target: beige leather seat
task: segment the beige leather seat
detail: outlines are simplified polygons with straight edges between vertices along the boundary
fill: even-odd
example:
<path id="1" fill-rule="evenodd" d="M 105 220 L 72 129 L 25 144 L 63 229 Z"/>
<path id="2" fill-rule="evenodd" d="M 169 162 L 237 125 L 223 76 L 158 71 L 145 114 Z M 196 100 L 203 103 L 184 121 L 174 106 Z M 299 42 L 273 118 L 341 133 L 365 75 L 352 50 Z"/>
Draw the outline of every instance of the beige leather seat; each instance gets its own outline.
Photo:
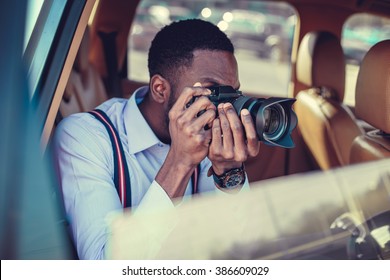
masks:
<path id="1" fill-rule="evenodd" d="M 102 79 L 93 64 L 89 63 L 89 50 L 90 38 L 89 29 L 87 28 L 81 43 L 63 96 L 63 99 L 60 105 L 60 111 L 63 118 L 74 113 L 91 110 L 103 102 L 108 98 Z"/>
<path id="2" fill-rule="evenodd" d="M 386 40 L 378 43 L 369 50 L 362 62 L 357 79 L 355 100 L 356 114 L 357 116 L 377 129 L 368 132 L 356 138 L 352 144 L 351 153 L 351 163 L 355 163 L 368 161 L 390 157 L 390 40 Z"/>
<path id="3" fill-rule="evenodd" d="M 352 112 L 343 103 L 345 84 L 345 60 L 342 48 L 338 37 L 331 33 L 323 31 L 324 32 L 311 32 L 305 35 L 300 46 L 297 59 L 297 79 L 308 88 L 299 92 L 296 98 L 295 108 L 298 118 L 298 125 L 304 140 L 320 168 L 324 170 L 348 164 L 350 155 L 350 148 L 353 141 L 357 136 L 363 134 L 363 130 L 358 126 L 357 121 Z"/>

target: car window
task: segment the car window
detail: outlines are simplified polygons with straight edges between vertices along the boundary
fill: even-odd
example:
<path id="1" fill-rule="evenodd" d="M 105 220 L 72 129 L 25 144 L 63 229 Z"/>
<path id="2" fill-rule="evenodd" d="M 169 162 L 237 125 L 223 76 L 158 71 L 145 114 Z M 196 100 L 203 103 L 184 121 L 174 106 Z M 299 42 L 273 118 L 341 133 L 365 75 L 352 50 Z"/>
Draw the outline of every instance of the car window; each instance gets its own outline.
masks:
<path id="1" fill-rule="evenodd" d="M 165 25 L 177 20 L 191 18 L 200 18 L 214 23 L 229 36 L 235 47 L 238 62 L 241 85 L 241 90 L 253 94 L 276 96 L 287 96 L 289 83 L 291 79 L 291 54 L 297 17 L 293 8 L 285 3 L 241 1 L 228 2 L 219 0 L 213 1 L 198 0 L 186 1 L 185 5 L 177 6 L 177 1 L 157 1 L 143 0 L 139 5 L 129 37 L 128 60 L 128 79 L 147 83 L 149 76 L 147 66 L 147 54 L 151 41 L 159 30 Z"/>
<path id="2" fill-rule="evenodd" d="M 44 0 L 28 0 L 27 3 L 26 24 L 25 29 L 25 33 L 23 51 L 26 47 L 29 40 L 31 36 L 32 31 L 37 21 L 38 16 L 43 4 Z"/>
<path id="3" fill-rule="evenodd" d="M 26 64 L 28 80 L 30 91 L 30 97 L 32 98 L 38 90 L 38 86 L 47 60 L 49 56 L 50 49 L 54 41 L 55 35 L 66 6 L 66 1 L 56 0 L 46 0 L 39 6 L 29 5 L 31 8 L 31 17 L 34 22 L 28 22 L 29 26 L 29 30 L 26 31 L 32 34 L 27 36 L 29 37 L 24 54 L 24 59 Z"/>
<path id="4" fill-rule="evenodd" d="M 385 18 L 367 14 L 357 14 L 350 17 L 344 24 L 342 34 L 342 45 L 347 63 L 346 70 L 346 81 L 344 102 L 349 105 L 354 106 L 355 104 L 355 96 L 356 82 L 360 65 L 364 56 L 371 47 L 378 42 L 386 39 L 390 39 L 390 20 Z"/>

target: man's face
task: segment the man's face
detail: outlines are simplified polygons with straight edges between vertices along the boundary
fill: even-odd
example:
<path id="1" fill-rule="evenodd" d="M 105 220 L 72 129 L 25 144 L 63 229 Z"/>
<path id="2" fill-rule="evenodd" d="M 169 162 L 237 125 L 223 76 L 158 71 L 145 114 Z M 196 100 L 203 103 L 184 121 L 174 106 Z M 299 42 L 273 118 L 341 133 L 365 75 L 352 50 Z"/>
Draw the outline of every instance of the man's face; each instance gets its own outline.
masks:
<path id="1" fill-rule="evenodd" d="M 169 120 L 168 113 L 185 87 L 191 87 L 197 82 L 201 83 L 202 87 L 207 87 L 217 85 L 229 85 L 236 89 L 240 87 L 237 62 L 233 54 L 229 52 L 225 51 L 196 50 L 194 54 L 193 64 L 189 67 L 187 67 L 180 71 L 180 75 L 177 79 L 177 82 L 172 89 L 165 115 L 165 124 L 167 131 L 169 126 Z"/>

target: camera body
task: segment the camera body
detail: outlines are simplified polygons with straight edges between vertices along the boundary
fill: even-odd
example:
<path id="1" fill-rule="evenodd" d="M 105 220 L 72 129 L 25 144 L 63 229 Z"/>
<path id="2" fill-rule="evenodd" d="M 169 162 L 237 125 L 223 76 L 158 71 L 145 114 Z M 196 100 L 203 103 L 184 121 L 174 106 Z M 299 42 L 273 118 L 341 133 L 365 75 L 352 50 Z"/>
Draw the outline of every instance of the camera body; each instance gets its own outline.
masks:
<path id="1" fill-rule="evenodd" d="M 292 139 L 291 134 L 297 123 L 297 117 L 292 108 L 292 104 L 296 101 L 294 98 L 278 98 L 274 97 L 266 98 L 255 98 L 244 96 L 241 91 L 237 90 L 230 86 L 214 86 L 208 87 L 211 91 L 211 95 L 208 96 L 211 102 L 216 106 L 221 103 L 231 103 L 239 116 L 242 109 L 248 109 L 255 125 L 258 140 L 272 146 L 277 146 L 287 148 L 293 148 L 294 144 Z"/>

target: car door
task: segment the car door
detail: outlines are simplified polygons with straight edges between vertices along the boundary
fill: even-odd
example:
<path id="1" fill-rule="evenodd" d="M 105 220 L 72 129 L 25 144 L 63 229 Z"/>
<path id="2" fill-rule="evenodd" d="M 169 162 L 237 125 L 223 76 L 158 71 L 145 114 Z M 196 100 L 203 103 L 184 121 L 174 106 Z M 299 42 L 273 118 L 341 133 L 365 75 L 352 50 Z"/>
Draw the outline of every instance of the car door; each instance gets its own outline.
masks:
<path id="1" fill-rule="evenodd" d="M 0 7 L 1 18 L 6 24 L 1 25 L 0 30 L 3 41 L 0 53 L 1 63 L 0 79 L 3 91 L 0 107 L 4 117 L 0 125 L 2 136 L 0 142 L 1 157 L 0 162 L 0 259 L 62 259 L 73 258 L 70 241 L 67 232 L 65 217 L 53 166 L 48 153 L 44 153 L 42 148 L 46 145 L 48 137 L 41 141 L 42 133 L 50 134 L 58 107 L 62 84 L 66 83 L 69 74 L 68 65 L 72 64 L 81 39 L 77 34 L 82 34 L 95 0 L 73 1 L 44 0 L 46 1 L 11 1 L 1 2 Z M 36 9 L 33 26 L 25 37 L 26 9 Z"/>

